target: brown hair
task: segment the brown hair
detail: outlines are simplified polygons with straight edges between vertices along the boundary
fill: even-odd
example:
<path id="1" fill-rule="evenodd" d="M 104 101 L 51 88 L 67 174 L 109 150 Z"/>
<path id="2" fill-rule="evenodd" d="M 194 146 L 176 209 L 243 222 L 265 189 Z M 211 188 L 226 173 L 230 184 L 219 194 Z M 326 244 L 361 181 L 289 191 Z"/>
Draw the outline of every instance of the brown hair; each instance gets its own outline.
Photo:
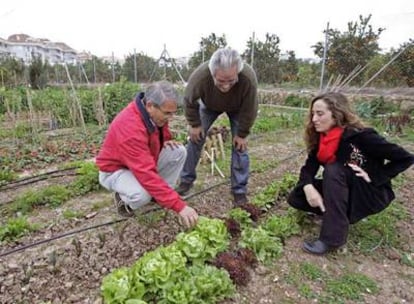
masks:
<path id="1" fill-rule="evenodd" d="M 310 104 L 309 112 L 308 116 L 306 120 L 304 137 L 306 146 L 308 151 L 309 152 L 315 148 L 318 142 L 319 134 L 316 130 L 312 122 L 312 110 L 314 103 L 318 100 L 323 100 L 326 104 L 328 108 L 332 113 L 332 116 L 336 123 L 336 126 L 344 127 L 350 127 L 356 129 L 361 129 L 365 127 L 363 123 L 356 113 L 352 110 L 351 105 L 346 96 L 340 93 L 336 92 L 327 92 L 319 95 L 313 98 Z"/>

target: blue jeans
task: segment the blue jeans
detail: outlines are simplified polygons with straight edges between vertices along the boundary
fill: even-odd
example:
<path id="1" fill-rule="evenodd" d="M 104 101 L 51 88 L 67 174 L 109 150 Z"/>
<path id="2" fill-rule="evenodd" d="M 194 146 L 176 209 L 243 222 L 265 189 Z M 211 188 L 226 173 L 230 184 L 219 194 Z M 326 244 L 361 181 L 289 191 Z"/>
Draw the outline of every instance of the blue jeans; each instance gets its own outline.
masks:
<path id="1" fill-rule="evenodd" d="M 249 156 L 247 150 L 242 152 L 237 150 L 233 144 L 232 148 L 231 163 L 231 189 L 232 193 L 245 194 L 247 191 L 247 186 L 249 175 Z M 190 140 L 187 145 L 187 158 L 180 176 L 182 182 L 189 183 L 193 183 L 197 177 L 196 170 L 206 138 L 204 137 L 197 143 L 195 143 Z M 205 105 L 200 101 L 200 109 L 199 109 L 202 127 L 205 135 L 206 135 L 211 126 L 221 113 L 207 109 Z M 231 128 L 232 138 L 237 134 L 238 126 L 238 113 L 226 113 L 229 119 Z"/>

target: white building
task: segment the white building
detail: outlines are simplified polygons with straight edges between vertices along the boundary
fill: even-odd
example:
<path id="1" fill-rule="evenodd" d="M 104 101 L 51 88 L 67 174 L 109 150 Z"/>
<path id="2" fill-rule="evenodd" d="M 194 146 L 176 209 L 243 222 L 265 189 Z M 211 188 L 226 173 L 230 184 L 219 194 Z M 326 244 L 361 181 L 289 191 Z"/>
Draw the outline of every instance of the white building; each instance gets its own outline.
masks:
<path id="1" fill-rule="evenodd" d="M 44 62 L 47 60 L 50 65 L 66 63 L 69 64 L 77 64 L 77 52 L 62 42 L 53 42 L 47 39 L 35 38 L 25 34 L 15 34 L 10 36 L 9 36 L 7 40 L 0 38 L 0 56 L 9 56 L 23 60 L 24 64 L 29 64 L 35 58 L 39 57 Z"/>

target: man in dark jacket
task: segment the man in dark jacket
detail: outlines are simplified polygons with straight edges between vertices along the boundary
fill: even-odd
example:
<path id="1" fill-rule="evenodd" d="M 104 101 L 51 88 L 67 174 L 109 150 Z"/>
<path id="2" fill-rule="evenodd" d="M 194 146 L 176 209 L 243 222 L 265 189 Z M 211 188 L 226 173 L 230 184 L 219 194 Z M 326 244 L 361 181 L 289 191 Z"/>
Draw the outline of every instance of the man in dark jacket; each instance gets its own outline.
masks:
<path id="1" fill-rule="evenodd" d="M 173 86 L 167 82 L 158 82 L 149 86 L 145 93 L 141 93 L 125 108 L 115 117 L 110 126 L 100 151 L 96 159 L 96 163 L 99 168 L 99 180 L 103 187 L 115 193 L 115 201 L 119 214 L 123 216 L 134 216 L 134 210 L 150 203 L 154 200 L 164 208 L 172 209 L 180 215 L 185 225 L 189 227 L 196 223 L 198 216 L 196 211 L 185 203 L 174 189 L 186 157 L 186 151 L 183 146 L 172 140 L 171 134 L 168 127 L 168 122 L 176 112 L 178 96 Z"/>
<path id="2" fill-rule="evenodd" d="M 219 115 L 225 112 L 229 118 L 233 140 L 231 163 L 231 190 L 233 194 L 235 204 L 239 205 L 248 202 L 246 195 L 249 173 L 249 158 L 247 150 L 247 137 L 256 118 L 258 109 L 257 92 L 257 81 L 255 71 L 248 65 L 243 63 L 241 58 L 237 51 L 229 48 L 221 48 L 214 52 L 209 62 L 202 63 L 190 76 L 185 92 L 184 103 L 186 119 L 190 127 L 190 138 L 187 148 L 187 159 L 180 177 L 181 183 L 177 189 L 178 193 L 183 194 L 187 193 L 193 185 L 196 178 L 196 167 L 199 161 L 207 132 Z"/>

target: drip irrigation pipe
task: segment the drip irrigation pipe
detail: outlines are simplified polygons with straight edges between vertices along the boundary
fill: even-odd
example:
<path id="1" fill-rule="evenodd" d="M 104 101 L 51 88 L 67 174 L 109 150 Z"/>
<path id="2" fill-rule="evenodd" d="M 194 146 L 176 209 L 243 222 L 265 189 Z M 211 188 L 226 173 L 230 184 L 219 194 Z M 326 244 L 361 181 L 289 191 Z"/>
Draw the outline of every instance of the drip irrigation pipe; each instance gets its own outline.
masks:
<path id="1" fill-rule="evenodd" d="M 99 224 L 82 228 L 80 229 L 57 235 L 53 237 L 39 241 L 16 248 L 10 250 L 2 253 L 0 253 L 0 258 L 37 246 L 43 244 L 47 243 L 54 240 L 60 239 L 65 237 L 83 232 L 101 227 L 110 225 L 126 221 L 129 218 L 125 218 L 121 219 L 115 220 Z M 209 191 L 217 187 L 228 183 L 228 181 L 223 181 L 201 190 L 183 197 L 183 200 L 188 200 L 194 197 Z M 163 208 L 156 205 L 156 207 L 144 211 L 138 214 L 143 215 L 157 210 L 161 210 Z M 279 161 L 280 162 L 286 161 L 295 157 L 301 154 L 304 151 L 302 150 L 287 157 Z"/>

